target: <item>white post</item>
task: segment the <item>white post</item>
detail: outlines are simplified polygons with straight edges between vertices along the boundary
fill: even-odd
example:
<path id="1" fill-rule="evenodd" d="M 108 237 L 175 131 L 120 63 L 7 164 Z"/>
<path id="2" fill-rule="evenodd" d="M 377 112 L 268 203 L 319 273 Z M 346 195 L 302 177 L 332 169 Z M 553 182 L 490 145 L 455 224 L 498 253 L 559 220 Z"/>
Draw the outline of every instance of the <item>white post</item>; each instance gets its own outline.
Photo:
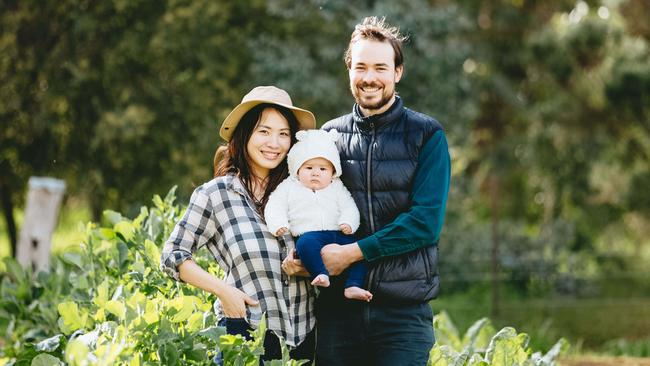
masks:
<path id="1" fill-rule="evenodd" d="M 25 213 L 17 248 L 17 259 L 24 266 L 28 266 L 36 270 L 46 270 L 49 266 L 49 261 L 52 235 L 57 223 L 59 210 L 65 189 L 65 182 L 54 178 L 31 177 L 29 181 L 29 188 Z"/>

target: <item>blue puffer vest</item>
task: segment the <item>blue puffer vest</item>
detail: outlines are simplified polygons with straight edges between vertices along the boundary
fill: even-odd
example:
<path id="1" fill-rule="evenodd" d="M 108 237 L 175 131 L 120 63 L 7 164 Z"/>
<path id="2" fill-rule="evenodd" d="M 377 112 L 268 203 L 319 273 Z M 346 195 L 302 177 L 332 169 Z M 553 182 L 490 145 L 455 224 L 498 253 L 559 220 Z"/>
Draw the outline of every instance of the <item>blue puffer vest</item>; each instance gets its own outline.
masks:
<path id="1" fill-rule="evenodd" d="M 360 238 L 370 235 L 392 222 L 397 216 L 410 208 L 411 201 L 410 197 L 412 183 L 416 170 L 420 151 L 435 132 L 442 129 L 441 125 L 432 118 L 404 107 L 401 98 L 397 97 L 390 109 L 382 114 L 365 117 L 361 114 L 356 103 L 353 112 L 328 122 L 322 128 L 326 130 L 336 129 L 342 134 L 337 144 L 340 153 L 342 169 L 342 180 L 352 195 L 361 214 L 361 225 L 356 234 Z M 433 245 L 418 255 L 391 257 L 371 263 L 367 278 L 368 288 L 374 294 L 378 292 L 377 286 L 387 286 L 393 297 L 408 300 L 412 294 L 423 293 L 427 300 L 436 296 L 438 291 L 437 258 L 437 246 Z M 382 269 L 374 270 L 385 261 L 393 261 L 384 264 Z M 417 297 L 414 301 L 423 301 Z M 381 299 L 376 297 L 372 301 Z"/>
<path id="2" fill-rule="evenodd" d="M 352 195 L 361 213 L 361 225 L 357 235 L 360 237 L 368 236 L 391 222 L 401 213 L 409 210 L 411 185 L 416 169 L 420 150 L 433 134 L 442 128 L 438 122 L 427 116 L 403 107 L 402 99 L 398 97 L 390 109 L 383 114 L 366 117 L 362 116 L 356 104 L 354 112 L 328 122 L 322 128 L 326 130 L 335 129 L 342 135 L 337 144 L 340 153 L 342 168 L 342 180 Z"/>

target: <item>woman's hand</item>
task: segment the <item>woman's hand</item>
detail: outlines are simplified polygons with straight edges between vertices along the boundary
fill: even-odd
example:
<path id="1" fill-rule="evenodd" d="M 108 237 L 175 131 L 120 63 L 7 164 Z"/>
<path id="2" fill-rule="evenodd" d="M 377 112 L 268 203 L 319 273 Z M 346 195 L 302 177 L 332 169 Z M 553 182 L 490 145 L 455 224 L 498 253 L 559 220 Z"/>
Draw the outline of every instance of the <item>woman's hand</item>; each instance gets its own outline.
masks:
<path id="1" fill-rule="evenodd" d="M 246 316 L 246 306 L 257 306 L 259 303 L 238 289 L 226 284 L 224 281 L 217 278 L 204 270 L 192 260 L 186 260 L 178 266 L 180 278 L 187 283 L 214 294 L 220 299 L 225 316 L 231 318 L 242 318 Z"/>
<path id="2" fill-rule="evenodd" d="M 218 296 L 221 302 L 224 315 L 228 318 L 244 318 L 246 315 L 246 306 L 256 306 L 260 303 L 236 288 L 231 286 L 225 285 L 221 290 L 221 292 Z"/>
<path id="3" fill-rule="evenodd" d="M 282 263 L 282 268 L 285 273 L 289 276 L 296 276 L 309 277 L 310 275 L 306 268 L 302 264 L 301 260 L 294 258 L 295 253 L 295 249 L 291 249 L 287 256 Z"/>

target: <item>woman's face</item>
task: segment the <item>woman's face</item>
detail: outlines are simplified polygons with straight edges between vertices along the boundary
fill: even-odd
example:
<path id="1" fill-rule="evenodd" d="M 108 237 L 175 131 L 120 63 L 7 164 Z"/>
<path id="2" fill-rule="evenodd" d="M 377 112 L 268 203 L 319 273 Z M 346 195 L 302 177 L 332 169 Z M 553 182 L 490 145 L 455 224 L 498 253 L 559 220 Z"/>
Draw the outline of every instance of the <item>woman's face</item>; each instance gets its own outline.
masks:
<path id="1" fill-rule="evenodd" d="M 288 121 L 276 110 L 272 108 L 268 108 L 263 110 L 259 120 L 246 146 L 248 155 L 250 159 L 249 163 L 253 174 L 261 178 L 267 177 L 270 171 L 278 166 L 286 156 L 291 144 L 291 133 Z"/>

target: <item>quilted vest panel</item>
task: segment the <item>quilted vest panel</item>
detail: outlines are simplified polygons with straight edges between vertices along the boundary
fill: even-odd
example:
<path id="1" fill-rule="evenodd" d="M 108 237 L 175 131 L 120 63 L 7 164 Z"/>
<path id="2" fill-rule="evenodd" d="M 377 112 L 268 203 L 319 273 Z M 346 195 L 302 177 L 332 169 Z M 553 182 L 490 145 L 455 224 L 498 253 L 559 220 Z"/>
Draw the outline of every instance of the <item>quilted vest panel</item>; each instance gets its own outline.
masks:
<path id="1" fill-rule="evenodd" d="M 399 214 L 408 210 L 410 206 L 410 193 L 420 151 L 432 135 L 443 127 L 430 117 L 404 107 L 401 99 L 398 96 L 392 107 L 383 114 L 367 117 L 362 116 L 356 105 L 352 113 L 343 116 L 329 122 L 322 127 L 326 130 L 335 129 L 342 135 L 337 143 L 340 154 L 343 173 L 341 179 L 351 193 L 361 214 L 361 225 L 357 235 L 361 239 L 375 232 L 394 220 Z"/>

